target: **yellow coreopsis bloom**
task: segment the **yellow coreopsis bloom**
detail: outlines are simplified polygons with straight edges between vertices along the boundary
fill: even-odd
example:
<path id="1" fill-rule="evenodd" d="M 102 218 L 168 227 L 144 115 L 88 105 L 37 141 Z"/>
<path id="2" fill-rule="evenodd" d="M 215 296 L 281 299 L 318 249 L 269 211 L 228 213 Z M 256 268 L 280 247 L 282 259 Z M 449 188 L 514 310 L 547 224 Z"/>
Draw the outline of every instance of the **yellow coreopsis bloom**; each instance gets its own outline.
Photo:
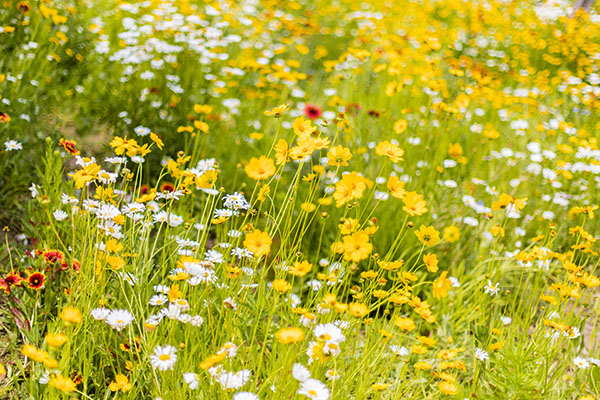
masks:
<path id="1" fill-rule="evenodd" d="M 419 216 L 425 214 L 428 210 L 426 206 L 427 204 L 422 195 L 421 195 L 416 192 L 408 192 L 401 198 L 404 204 L 403 210 L 412 216 Z"/>
<path id="2" fill-rule="evenodd" d="M 265 156 L 261 156 L 258 158 L 253 157 L 250 161 L 245 167 L 245 171 L 248 176 L 252 179 L 257 180 L 264 180 L 269 178 L 275 174 L 276 170 L 275 165 L 272 159 Z"/>
<path id="3" fill-rule="evenodd" d="M 289 270 L 289 274 L 301 277 L 305 275 L 312 270 L 312 265 L 310 262 L 306 261 L 302 261 L 300 262 L 296 262 L 291 266 Z"/>
<path id="4" fill-rule="evenodd" d="M 82 317 L 80 312 L 77 308 L 68 306 L 68 307 L 63 308 L 63 309 L 59 315 L 60 318 L 66 323 L 77 324 L 81 322 L 82 321 Z"/>
<path id="5" fill-rule="evenodd" d="M 445 381 L 441 381 L 438 386 L 441 392 L 447 395 L 453 396 L 457 394 L 458 392 L 458 388 L 455 383 Z"/>
<path id="6" fill-rule="evenodd" d="M 99 172 L 101 168 L 98 164 L 94 163 L 90 163 L 81 169 L 76 171 L 70 175 L 75 183 L 75 187 L 79 189 L 84 188 L 85 184 L 97 178 Z"/>
<path id="7" fill-rule="evenodd" d="M 343 175 L 341 179 L 337 183 L 333 197 L 336 202 L 336 206 L 340 207 L 350 201 L 356 199 L 361 198 L 370 181 L 355 172 L 351 172 Z"/>
<path id="8" fill-rule="evenodd" d="M 301 138 L 309 136 L 318 129 L 312 125 L 311 121 L 306 119 L 303 117 L 299 117 L 294 120 L 292 127 L 294 132 L 297 136 Z"/>
<path id="9" fill-rule="evenodd" d="M 275 336 L 278 341 L 283 344 L 290 344 L 300 342 L 304 337 L 304 332 L 302 329 L 295 327 L 291 327 L 289 328 L 283 328 L 279 330 L 275 333 Z"/>
<path id="10" fill-rule="evenodd" d="M 357 231 L 350 235 L 344 236 L 343 243 L 344 259 L 350 261 L 357 263 L 367 258 L 371 252 L 373 248 L 369 235 L 363 231 Z"/>
<path id="11" fill-rule="evenodd" d="M 115 391 L 119 391 L 125 392 L 129 391 L 132 387 L 132 386 L 127 376 L 121 374 L 117 374 L 115 377 L 115 381 L 113 382 L 109 385 L 109 389 L 114 392 Z"/>
<path id="12" fill-rule="evenodd" d="M 59 390 L 66 393 L 70 393 L 76 390 L 76 385 L 69 377 L 65 377 L 60 374 L 54 376 L 50 379 L 49 384 Z"/>
<path id="13" fill-rule="evenodd" d="M 393 163 L 397 163 L 399 161 L 403 160 L 402 157 L 404 155 L 404 151 L 397 144 L 387 141 L 381 141 L 375 148 L 376 154 L 381 156 L 385 156 L 389 158 Z"/>
<path id="14" fill-rule="evenodd" d="M 286 281 L 282 279 L 277 279 L 272 282 L 272 288 L 279 293 L 284 293 L 290 290 L 292 286 L 291 285 L 291 284 Z"/>
<path id="15" fill-rule="evenodd" d="M 407 122 L 405 119 L 400 119 L 395 122 L 393 127 L 394 131 L 396 134 L 400 134 L 404 132 L 407 128 L 408 123 Z"/>
<path id="16" fill-rule="evenodd" d="M 263 232 L 257 229 L 256 229 L 246 235 L 243 244 L 245 248 L 252 252 L 255 257 L 260 257 L 269 254 L 271 248 L 272 240 L 269 236 L 267 232 Z"/>
<path id="17" fill-rule="evenodd" d="M 426 267 L 429 272 L 437 272 L 438 268 L 438 264 L 439 262 L 437 256 L 434 254 L 428 253 L 423 256 L 423 262 L 425 263 Z"/>
<path id="18" fill-rule="evenodd" d="M 405 196 L 406 192 L 407 191 L 403 188 L 405 187 L 405 182 L 401 180 L 396 176 L 390 176 L 387 183 L 387 187 L 389 190 L 391 195 L 396 198 L 401 199 Z"/>
<path id="19" fill-rule="evenodd" d="M 394 324 L 399 328 L 402 330 L 409 331 L 416 329 L 416 326 L 414 322 L 411 318 L 405 317 L 399 317 L 395 320 Z"/>
<path id="20" fill-rule="evenodd" d="M 48 333 L 45 338 L 45 341 L 51 346 L 57 348 L 61 346 L 65 343 L 66 343 L 68 339 L 67 338 L 65 334 L 59 333 L 53 334 L 55 333 Z"/>
<path id="21" fill-rule="evenodd" d="M 448 291 L 452 288 L 452 281 L 447 277 L 448 273 L 447 271 L 443 271 L 441 275 L 434 281 L 433 286 L 433 294 L 434 298 L 439 299 L 447 296 Z"/>
<path id="22" fill-rule="evenodd" d="M 369 313 L 369 307 L 366 305 L 362 303 L 350 303 L 349 306 L 349 311 L 351 315 L 357 318 L 361 318 Z"/>
<path id="23" fill-rule="evenodd" d="M 328 165 L 339 167 L 344 166 L 348 166 L 348 161 L 352 158 L 352 154 L 349 148 L 347 148 L 341 145 L 338 145 L 331 148 L 327 155 L 328 157 Z"/>
<path id="24" fill-rule="evenodd" d="M 290 160 L 289 153 L 289 146 L 286 140 L 282 139 L 279 139 L 277 143 L 274 147 L 276 162 L 277 165 L 281 165 L 286 163 Z"/>
<path id="25" fill-rule="evenodd" d="M 415 233 L 419 241 L 425 245 L 429 246 L 433 246 L 440 242 L 440 238 L 439 233 L 433 226 L 429 226 L 421 225 L 419 229 Z"/>
<path id="26" fill-rule="evenodd" d="M 446 227 L 443 232 L 443 238 L 447 241 L 453 243 L 451 242 L 456 242 L 460 237 L 460 232 L 457 226 L 452 225 L 447 227 Z"/>
<path id="27" fill-rule="evenodd" d="M 279 118 L 281 117 L 283 113 L 287 111 L 289 107 L 287 105 L 283 104 L 272 109 L 264 112 L 264 115 L 268 116 L 272 116 L 275 118 Z"/>
<path id="28" fill-rule="evenodd" d="M 155 133 L 151 132 L 150 135 L 151 140 L 155 143 L 160 150 L 162 150 L 164 145 L 163 141 Z"/>

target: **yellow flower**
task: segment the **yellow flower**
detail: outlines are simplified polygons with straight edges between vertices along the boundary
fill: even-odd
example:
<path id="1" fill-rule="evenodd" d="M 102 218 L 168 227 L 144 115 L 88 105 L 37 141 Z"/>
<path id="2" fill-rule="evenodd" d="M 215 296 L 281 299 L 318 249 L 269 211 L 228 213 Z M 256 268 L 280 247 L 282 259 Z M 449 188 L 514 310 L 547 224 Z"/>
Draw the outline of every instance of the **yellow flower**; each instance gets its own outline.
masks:
<path id="1" fill-rule="evenodd" d="M 499 235 L 503 238 L 505 234 L 505 230 L 498 224 L 494 225 L 496 226 L 491 227 L 489 231 L 495 237 Z"/>
<path id="2" fill-rule="evenodd" d="M 392 143 L 388 141 L 381 141 L 375 148 L 376 154 L 381 156 L 385 156 L 389 158 L 393 163 L 397 163 L 399 161 L 403 160 L 402 157 L 404 155 L 404 151 L 396 144 Z"/>
<path id="3" fill-rule="evenodd" d="M 283 113 L 287 111 L 289 107 L 287 105 L 283 104 L 272 109 L 264 112 L 264 115 L 268 116 L 272 116 L 275 118 L 279 118 L 281 117 Z"/>
<path id="4" fill-rule="evenodd" d="M 336 206 L 340 207 L 348 202 L 352 200 L 361 198 L 370 181 L 360 175 L 356 172 L 349 172 L 351 173 L 344 174 L 341 179 L 337 183 L 333 197 L 336 202 Z"/>
<path id="5" fill-rule="evenodd" d="M 420 361 L 416 363 L 415 363 L 414 367 L 418 370 L 428 370 L 432 368 L 432 365 L 429 363 L 425 361 Z"/>
<path id="6" fill-rule="evenodd" d="M 121 374 L 117 374 L 115 377 L 115 381 L 111 383 L 110 382 L 109 388 L 112 392 L 121 390 L 122 392 L 126 392 L 132 388 L 132 386 L 127 376 Z"/>
<path id="7" fill-rule="evenodd" d="M 423 256 L 423 262 L 425 263 L 426 267 L 429 272 L 437 272 L 438 268 L 438 264 L 439 262 L 436 255 L 434 254 L 428 253 Z"/>
<path id="8" fill-rule="evenodd" d="M 460 239 L 460 232 L 457 226 L 452 225 L 447 227 L 446 227 L 443 232 L 443 238 L 447 241 L 452 243 Z"/>
<path id="9" fill-rule="evenodd" d="M 275 333 L 275 336 L 278 341 L 283 344 L 290 344 L 299 342 L 303 340 L 304 336 L 304 332 L 302 329 L 295 327 L 288 328 L 283 328 L 279 330 Z"/>
<path id="10" fill-rule="evenodd" d="M 350 218 L 347 218 L 340 220 L 340 224 L 338 226 L 342 235 L 346 235 L 351 233 L 355 231 L 360 225 L 360 222 L 356 219 Z"/>
<path id="11" fill-rule="evenodd" d="M 398 317 L 394 322 L 396 326 L 402 330 L 408 331 L 412 331 L 417 328 L 413 320 L 407 317 Z"/>
<path id="12" fill-rule="evenodd" d="M 370 242 L 370 238 L 368 234 L 363 231 L 358 231 L 350 235 L 344 236 L 343 241 L 344 260 L 351 261 L 357 263 L 367 258 L 371 252 L 374 246 Z"/>
<path id="13" fill-rule="evenodd" d="M 60 333 L 52 334 L 54 333 L 48 333 L 45 338 L 45 341 L 51 346 L 57 348 L 66 343 L 68 339 L 67 338 L 64 334 Z"/>
<path id="14" fill-rule="evenodd" d="M 351 315 L 357 318 L 361 318 L 369 313 L 369 309 L 368 306 L 362 303 L 358 303 L 354 302 L 349 304 L 349 311 Z"/>
<path id="15" fill-rule="evenodd" d="M 45 359 L 47 358 L 48 354 L 45 352 L 38 349 L 33 345 L 29 344 L 25 344 L 22 349 L 21 352 L 23 355 L 37 362 L 41 362 Z"/>
<path id="16" fill-rule="evenodd" d="M 270 186 L 266 184 L 263 184 L 260 189 L 257 197 L 259 201 L 265 201 L 267 197 L 270 193 Z"/>
<path id="17" fill-rule="evenodd" d="M 274 147 L 276 162 L 277 165 L 281 165 L 287 163 L 289 160 L 289 147 L 287 141 L 283 139 L 280 139 Z"/>
<path id="18" fill-rule="evenodd" d="M 387 187 L 389 190 L 391 195 L 396 198 L 401 199 L 405 196 L 406 192 L 404 188 L 405 184 L 405 182 L 401 180 L 396 176 L 390 176 L 387 183 Z"/>
<path id="19" fill-rule="evenodd" d="M 59 315 L 60 318 L 66 323 L 77 324 L 81 322 L 82 321 L 82 317 L 80 312 L 77 308 L 71 307 L 68 306 L 63 309 Z"/>
<path id="20" fill-rule="evenodd" d="M 396 134 L 400 134 L 404 132 L 407 128 L 407 121 L 404 119 L 400 119 L 395 122 L 393 128 Z"/>
<path id="21" fill-rule="evenodd" d="M 301 261 L 303 262 L 296 262 L 290 267 L 289 272 L 292 275 L 301 277 L 305 275 L 312 270 L 312 265 L 310 262 L 306 261 Z"/>
<path id="22" fill-rule="evenodd" d="M 164 145 L 163 141 L 158 137 L 159 136 L 152 132 L 151 131 L 150 136 L 151 140 L 155 143 L 160 150 L 162 150 Z"/>
<path id="23" fill-rule="evenodd" d="M 433 226 L 429 226 L 421 225 L 419 229 L 415 233 L 419 241 L 425 245 L 429 246 L 433 246 L 440 242 L 440 238 L 439 233 Z"/>
<path id="24" fill-rule="evenodd" d="M 294 120 L 292 127 L 294 132 L 297 136 L 301 138 L 309 136 L 318 129 L 314 126 L 313 126 L 310 120 L 307 120 L 303 117 L 299 117 Z"/>
<path id="25" fill-rule="evenodd" d="M 52 377 L 49 382 L 50 385 L 63 392 L 68 393 L 72 392 L 76 390 L 76 385 L 70 378 L 62 376 L 63 375 L 59 374 Z"/>
<path id="26" fill-rule="evenodd" d="M 228 352 L 224 351 L 218 354 L 214 354 L 209 356 L 200 363 L 200 368 L 204 369 L 205 370 L 210 368 L 222 361 L 222 360 L 226 358 Z"/>
<path id="27" fill-rule="evenodd" d="M 311 155 L 317 148 L 317 141 L 311 137 L 307 136 L 308 137 L 303 137 L 299 138 L 296 145 L 290 149 L 289 155 L 291 159 L 296 160 L 301 160 Z"/>
<path id="28" fill-rule="evenodd" d="M 71 176 L 75 183 L 75 187 L 79 189 L 84 188 L 85 184 L 97 178 L 99 172 L 101 168 L 98 164 L 94 163 L 90 163 L 81 169 L 76 171 L 68 176 Z"/>
<path id="29" fill-rule="evenodd" d="M 447 296 L 448 291 L 452 288 L 452 282 L 447 276 L 447 271 L 443 271 L 441 275 L 434 281 L 433 286 L 433 294 L 434 298 L 439 299 Z"/>
<path id="30" fill-rule="evenodd" d="M 118 256 L 114 255 L 111 255 L 106 258 L 107 263 L 109 264 L 112 269 L 117 270 L 121 269 L 125 264 L 125 260 L 122 258 Z"/>
<path id="31" fill-rule="evenodd" d="M 415 192 L 408 192 L 401 198 L 405 205 L 403 208 L 403 210 L 412 216 L 419 216 L 425 214 L 428 210 L 426 207 L 427 203 L 423 200 L 423 196 Z"/>
<path id="32" fill-rule="evenodd" d="M 316 205 L 312 203 L 306 202 L 304 203 L 302 203 L 300 207 L 301 207 L 302 210 L 308 213 L 312 212 L 316 209 Z"/>
<path id="33" fill-rule="evenodd" d="M 448 154 L 453 158 L 458 158 L 462 156 L 463 152 L 463 150 L 460 144 L 458 143 L 454 143 L 456 144 L 449 144 Z"/>
<path id="34" fill-rule="evenodd" d="M 389 383 L 377 383 L 372 385 L 372 389 L 378 391 L 382 391 L 388 388 L 391 384 Z"/>
<path id="35" fill-rule="evenodd" d="M 271 248 L 272 240 L 269 236 L 267 232 L 263 232 L 257 229 L 256 229 L 251 232 L 246 234 L 245 239 L 243 243 L 244 247 L 253 253 L 256 258 L 269 254 Z"/>
<path id="36" fill-rule="evenodd" d="M 348 161 L 352 158 L 352 154 L 349 148 L 347 148 L 341 145 L 338 145 L 331 148 L 327 155 L 328 157 L 328 165 L 339 167 L 344 166 L 348 166 Z"/>
<path id="37" fill-rule="evenodd" d="M 208 133 L 209 131 L 209 125 L 203 121 L 197 120 L 193 122 L 194 127 L 200 131 L 204 133 Z"/>
<path id="38" fill-rule="evenodd" d="M 272 282 L 272 288 L 279 293 L 284 293 L 290 290 L 292 286 L 291 285 L 291 284 L 286 281 L 282 279 L 277 279 Z"/>
<path id="39" fill-rule="evenodd" d="M 213 107 L 209 105 L 205 105 L 195 104 L 193 108 L 195 113 L 201 114 L 201 113 L 205 114 L 209 114 L 212 112 L 213 108 Z"/>
<path id="40" fill-rule="evenodd" d="M 128 156 L 132 156 L 134 151 L 135 147 L 137 147 L 137 143 L 135 139 L 130 139 L 122 138 L 117 136 L 110 142 L 110 146 L 113 147 L 116 155 L 123 155 L 126 151 Z"/>
<path id="41" fill-rule="evenodd" d="M 265 156 L 261 156 L 258 158 L 253 157 L 250 161 L 245 167 L 245 171 L 248 176 L 252 179 L 257 180 L 262 180 L 267 179 L 275 174 L 276 170 L 275 165 L 272 159 Z"/>
<path id="42" fill-rule="evenodd" d="M 443 381 L 441 381 L 438 386 L 441 392 L 445 394 L 445 395 L 454 396 L 458 393 L 458 389 L 457 385 L 451 382 Z"/>

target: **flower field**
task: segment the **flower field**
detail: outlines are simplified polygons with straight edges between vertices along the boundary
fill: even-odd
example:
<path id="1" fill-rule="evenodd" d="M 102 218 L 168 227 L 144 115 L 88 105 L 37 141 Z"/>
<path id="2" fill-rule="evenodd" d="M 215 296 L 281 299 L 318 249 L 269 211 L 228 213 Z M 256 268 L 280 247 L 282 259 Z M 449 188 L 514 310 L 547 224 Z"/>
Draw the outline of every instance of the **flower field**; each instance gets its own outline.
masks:
<path id="1" fill-rule="evenodd" d="M 585 11 L 564 0 L 289 0 L 102 0 L 0 0 L 0 223 L 4 230 L 0 261 L 0 399 L 314 399 L 479 399 L 600 400 L 600 217 L 600 17 L 594 5 Z"/>

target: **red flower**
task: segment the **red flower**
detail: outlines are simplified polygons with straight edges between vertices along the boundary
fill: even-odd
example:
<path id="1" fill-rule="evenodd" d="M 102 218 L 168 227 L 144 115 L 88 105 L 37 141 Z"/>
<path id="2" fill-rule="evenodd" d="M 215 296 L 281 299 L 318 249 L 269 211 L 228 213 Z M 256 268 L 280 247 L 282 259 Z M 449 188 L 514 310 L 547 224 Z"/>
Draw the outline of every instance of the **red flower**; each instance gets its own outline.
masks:
<path id="1" fill-rule="evenodd" d="M 81 266 L 78 260 L 73 260 L 72 265 L 72 269 L 77 272 L 79 272 L 81 270 Z"/>
<path id="2" fill-rule="evenodd" d="M 45 280 L 45 276 L 43 273 L 39 272 L 35 272 L 30 275 L 29 276 L 27 280 L 28 284 L 28 287 L 35 290 L 39 290 L 43 288 Z"/>
<path id="3" fill-rule="evenodd" d="M 46 251 L 42 253 L 43 258 L 49 263 L 53 264 L 58 262 L 63 263 L 64 261 L 64 254 L 59 250 L 46 250 Z"/>
<path id="4" fill-rule="evenodd" d="M 306 104 L 304 110 L 304 112 L 307 118 L 312 119 L 316 119 L 322 116 L 322 112 L 321 108 L 313 104 Z"/>
<path id="5" fill-rule="evenodd" d="M 7 294 L 11 293 L 10 292 L 10 287 L 8 283 L 6 282 L 4 278 L 0 278 L 0 290 L 2 290 Z"/>
<path id="6" fill-rule="evenodd" d="M 76 142 L 74 141 L 66 140 L 62 138 L 61 138 L 59 142 L 59 145 L 63 147 L 65 150 L 73 155 L 77 155 L 81 153 L 76 149 Z"/>
<path id="7" fill-rule="evenodd" d="M 160 190 L 160 191 L 164 193 L 165 192 L 174 192 L 175 190 L 175 188 L 173 184 L 169 183 L 165 183 L 161 185 Z"/>
<path id="8" fill-rule="evenodd" d="M 20 286 L 23 280 L 25 280 L 18 274 L 13 272 L 9 272 L 4 279 L 5 283 L 12 287 L 13 286 Z"/>

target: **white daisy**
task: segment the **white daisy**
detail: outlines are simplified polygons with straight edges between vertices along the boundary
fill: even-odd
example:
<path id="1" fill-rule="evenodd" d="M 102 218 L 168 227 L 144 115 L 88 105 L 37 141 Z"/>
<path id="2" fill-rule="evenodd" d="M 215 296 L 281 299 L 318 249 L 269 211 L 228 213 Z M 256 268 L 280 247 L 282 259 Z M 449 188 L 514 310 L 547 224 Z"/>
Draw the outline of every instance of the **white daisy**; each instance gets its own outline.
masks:
<path id="1" fill-rule="evenodd" d="M 168 298 L 166 295 L 162 294 L 158 294 L 153 296 L 152 296 L 149 301 L 149 304 L 154 306 L 158 306 L 166 304 L 168 302 Z"/>
<path id="2" fill-rule="evenodd" d="M 191 390 L 195 390 L 199 387 L 199 383 L 197 374 L 193 373 L 183 373 L 183 378 L 185 382 Z"/>
<path id="3" fill-rule="evenodd" d="M 152 355 L 150 355 L 150 361 L 153 368 L 163 371 L 173 369 L 175 363 L 177 359 L 176 351 L 175 347 L 168 345 L 163 346 L 156 346 Z"/>
<path id="4" fill-rule="evenodd" d="M 585 369 L 589 368 L 590 364 L 589 361 L 582 357 L 575 357 L 573 360 L 574 364 L 580 369 Z"/>
<path id="5" fill-rule="evenodd" d="M 311 378 L 311 376 L 310 372 L 306 367 L 301 364 L 297 363 L 295 363 L 292 368 L 292 376 L 297 380 L 300 382 L 303 382 Z"/>
<path id="6" fill-rule="evenodd" d="M 109 315 L 111 311 L 109 309 L 105 308 L 96 308 L 92 310 L 91 309 L 91 314 L 94 319 L 99 320 L 105 320 L 108 315 Z"/>
<path id="7" fill-rule="evenodd" d="M 53 213 L 54 218 L 58 221 L 61 221 L 67 218 L 68 216 L 69 215 L 65 212 L 61 210 L 55 210 Z"/>
<path id="8" fill-rule="evenodd" d="M 475 351 L 475 358 L 476 358 L 481 361 L 485 361 L 485 360 L 489 359 L 489 354 L 484 350 L 480 348 L 476 348 Z"/>
<path id="9" fill-rule="evenodd" d="M 4 144 L 6 151 L 22 150 L 23 149 L 22 144 L 14 140 L 7 140 L 9 141 L 5 141 Z"/>
<path id="10" fill-rule="evenodd" d="M 330 391 L 325 384 L 316 379 L 309 379 L 306 381 L 302 382 L 301 386 L 297 393 L 305 396 L 313 400 L 328 400 L 330 397 Z"/>
<path id="11" fill-rule="evenodd" d="M 217 376 L 215 380 L 220 383 L 224 390 L 236 389 L 240 388 L 247 383 L 250 378 L 251 374 L 250 370 L 242 370 L 236 373 L 230 372 L 226 372 Z"/>
<path id="12" fill-rule="evenodd" d="M 122 309 L 116 309 L 118 310 L 113 310 L 106 316 L 105 321 L 108 324 L 114 329 L 121 331 L 125 327 L 131 323 L 134 319 L 133 315 L 129 311 Z"/>

